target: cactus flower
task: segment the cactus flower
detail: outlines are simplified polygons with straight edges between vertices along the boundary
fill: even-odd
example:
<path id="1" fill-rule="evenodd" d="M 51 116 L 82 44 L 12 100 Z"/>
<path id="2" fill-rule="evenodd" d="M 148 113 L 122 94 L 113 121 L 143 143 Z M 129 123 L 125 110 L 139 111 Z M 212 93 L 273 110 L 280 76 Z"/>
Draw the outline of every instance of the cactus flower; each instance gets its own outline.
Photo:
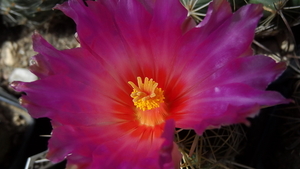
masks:
<path id="1" fill-rule="evenodd" d="M 187 11 L 178 0 L 110 0 L 92 1 L 71 0 L 55 7 L 73 19 L 77 25 L 78 40 L 81 46 L 73 49 L 57 50 L 36 33 L 33 36 L 33 47 L 39 54 L 33 56 L 30 70 L 40 78 L 33 82 L 13 82 L 11 85 L 14 89 L 25 93 L 21 98 L 21 103 L 34 118 L 47 117 L 52 120 L 53 132 L 49 144 L 48 158 L 55 163 L 67 159 L 67 168 L 128 168 L 135 169 L 178 168 L 180 156 L 177 146 L 173 142 L 174 128 L 193 129 L 200 135 L 208 128 L 237 123 L 247 123 L 246 118 L 257 114 L 262 107 L 290 102 L 275 91 L 265 91 L 266 87 L 280 75 L 285 68 L 285 63 L 276 63 L 270 58 L 260 55 L 253 55 L 251 44 L 254 37 L 254 31 L 262 13 L 262 5 L 247 5 L 232 14 L 229 2 L 225 0 L 215 0 L 210 4 L 205 19 L 197 26 L 187 15 Z"/>

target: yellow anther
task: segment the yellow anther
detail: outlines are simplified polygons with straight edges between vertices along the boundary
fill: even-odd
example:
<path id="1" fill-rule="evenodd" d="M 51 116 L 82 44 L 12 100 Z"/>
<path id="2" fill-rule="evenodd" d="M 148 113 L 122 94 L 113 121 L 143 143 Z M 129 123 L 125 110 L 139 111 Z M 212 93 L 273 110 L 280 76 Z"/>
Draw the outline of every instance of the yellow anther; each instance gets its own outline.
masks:
<path id="1" fill-rule="evenodd" d="M 163 103 L 165 98 L 163 94 L 163 90 L 161 88 L 157 88 L 158 84 L 158 83 L 147 77 L 144 80 L 144 84 L 141 77 L 137 77 L 137 80 L 138 86 L 134 83 L 130 81 L 128 83 L 132 86 L 133 90 L 133 91 L 130 96 L 133 98 L 134 105 L 138 108 L 143 111 L 148 110 L 154 109 L 159 107 L 161 103 Z"/>

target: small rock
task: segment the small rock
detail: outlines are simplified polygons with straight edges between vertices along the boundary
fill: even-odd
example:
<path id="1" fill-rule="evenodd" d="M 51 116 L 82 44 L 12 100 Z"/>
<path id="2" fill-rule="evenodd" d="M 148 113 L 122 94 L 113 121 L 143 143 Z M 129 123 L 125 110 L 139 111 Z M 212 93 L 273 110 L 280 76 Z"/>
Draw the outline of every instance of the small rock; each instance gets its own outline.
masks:
<path id="1" fill-rule="evenodd" d="M 37 80 L 37 76 L 36 76 L 27 69 L 23 68 L 15 68 L 12 72 L 8 80 L 9 82 L 10 83 L 14 81 L 20 81 L 29 82 Z"/>
<path id="2" fill-rule="evenodd" d="M 5 42 L 2 47 L 1 55 L 1 59 L 4 64 L 8 66 L 12 66 L 15 62 L 15 60 L 12 52 L 13 50 L 13 45 L 12 43 L 8 41 L 9 42 Z"/>

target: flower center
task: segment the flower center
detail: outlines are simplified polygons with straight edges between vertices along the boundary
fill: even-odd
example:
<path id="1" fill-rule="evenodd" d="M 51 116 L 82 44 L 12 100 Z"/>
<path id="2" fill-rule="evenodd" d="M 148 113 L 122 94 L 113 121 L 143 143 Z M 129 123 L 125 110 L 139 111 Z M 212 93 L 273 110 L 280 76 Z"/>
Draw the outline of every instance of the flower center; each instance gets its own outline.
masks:
<path id="1" fill-rule="evenodd" d="M 150 79 L 148 77 L 144 78 L 144 84 L 141 78 L 142 77 L 137 77 L 138 86 L 133 83 L 134 82 L 129 81 L 128 83 L 133 87 L 133 91 L 130 96 L 133 98 L 133 102 L 136 107 L 135 112 L 136 119 L 139 121 L 140 125 L 146 125 L 144 126 L 154 127 L 161 124 L 165 122 L 165 118 L 167 117 L 168 113 L 166 110 L 167 109 L 165 103 L 164 105 L 164 100 L 165 98 L 163 94 L 163 90 L 161 88 L 157 88 L 158 84 L 152 79 L 148 80 Z"/>
<path id="2" fill-rule="evenodd" d="M 134 105 L 139 109 L 143 111 L 150 110 L 160 107 L 160 104 L 163 103 L 165 98 L 163 94 L 163 90 L 161 88 L 157 88 L 158 84 L 157 82 L 153 81 L 153 79 L 148 80 L 150 79 L 147 76 L 145 79 L 143 84 L 141 77 L 137 77 L 138 86 L 136 86 L 133 82 L 129 81 L 128 83 L 133 87 L 133 91 L 130 96 L 133 98 Z"/>

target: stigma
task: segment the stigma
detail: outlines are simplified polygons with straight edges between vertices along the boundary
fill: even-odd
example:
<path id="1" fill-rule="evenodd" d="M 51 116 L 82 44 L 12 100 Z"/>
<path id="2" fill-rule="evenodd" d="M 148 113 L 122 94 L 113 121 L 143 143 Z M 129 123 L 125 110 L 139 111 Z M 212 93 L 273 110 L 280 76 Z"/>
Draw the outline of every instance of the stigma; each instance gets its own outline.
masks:
<path id="1" fill-rule="evenodd" d="M 163 92 L 165 92 L 160 88 L 158 88 L 158 83 L 154 81 L 153 81 L 152 77 L 150 80 L 148 77 L 145 77 L 144 82 L 143 82 L 141 77 L 137 77 L 137 85 L 134 83 L 130 81 L 128 82 L 131 86 L 133 89 L 133 90 L 130 96 L 134 99 L 132 100 L 137 109 L 139 109 L 143 111 L 155 109 L 160 107 L 161 104 L 164 103 L 164 99 L 165 99 Z"/>

